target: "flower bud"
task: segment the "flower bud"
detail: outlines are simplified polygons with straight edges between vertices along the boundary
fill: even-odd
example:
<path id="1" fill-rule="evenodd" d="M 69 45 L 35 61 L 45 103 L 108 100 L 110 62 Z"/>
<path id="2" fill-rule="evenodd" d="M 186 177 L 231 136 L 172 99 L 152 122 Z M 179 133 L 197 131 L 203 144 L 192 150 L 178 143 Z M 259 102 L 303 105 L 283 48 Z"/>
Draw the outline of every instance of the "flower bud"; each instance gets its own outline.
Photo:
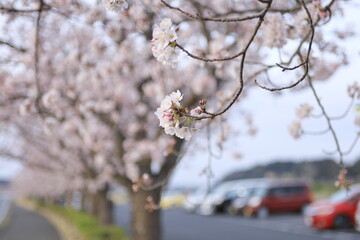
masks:
<path id="1" fill-rule="evenodd" d="M 205 99 L 203 99 L 199 101 L 200 106 L 201 105 L 205 105 L 207 102 L 207 100 Z"/>
<path id="2" fill-rule="evenodd" d="M 200 113 L 201 115 L 203 111 L 199 109 L 196 109 L 195 112 L 200 115 Z"/>

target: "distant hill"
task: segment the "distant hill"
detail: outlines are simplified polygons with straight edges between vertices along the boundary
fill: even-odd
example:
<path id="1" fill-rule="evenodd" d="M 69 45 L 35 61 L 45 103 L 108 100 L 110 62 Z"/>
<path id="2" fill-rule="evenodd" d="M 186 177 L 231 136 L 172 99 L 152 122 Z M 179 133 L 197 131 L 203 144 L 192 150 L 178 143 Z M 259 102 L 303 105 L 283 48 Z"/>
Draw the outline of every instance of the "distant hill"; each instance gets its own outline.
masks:
<path id="1" fill-rule="evenodd" d="M 264 165 L 256 166 L 250 169 L 246 170 L 241 170 L 233 172 L 224 177 L 221 181 L 227 181 L 241 179 L 251 178 L 274 177 L 286 177 L 303 178 L 307 178 L 312 179 L 318 181 L 336 181 L 339 171 L 339 164 L 331 159 L 322 159 L 324 160 L 308 161 L 297 162 L 291 161 L 280 161 L 271 163 Z M 348 167 L 348 175 L 349 179 L 360 179 L 360 159 L 356 163 Z"/>

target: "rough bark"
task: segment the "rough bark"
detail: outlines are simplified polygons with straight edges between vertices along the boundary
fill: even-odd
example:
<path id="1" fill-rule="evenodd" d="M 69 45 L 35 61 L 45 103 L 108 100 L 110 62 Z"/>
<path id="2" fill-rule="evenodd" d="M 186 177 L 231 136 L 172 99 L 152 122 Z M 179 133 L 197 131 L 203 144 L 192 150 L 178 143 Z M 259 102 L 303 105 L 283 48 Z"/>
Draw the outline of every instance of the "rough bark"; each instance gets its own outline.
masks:
<path id="1" fill-rule="evenodd" d="M 150 195 L 153 199 L 155 204 L 158 205 L 160 200 L 161 194 L 161 187 L 153 190 L 148 191 L 141 189 L 137 192 L 133 192 L 130 194 L 132 219 L 131 220 L 132 240 L 161 240 L 161 213 L 160 209 L 155 209 L 151 211 L 144 208 L 148 204 L 147 199 Z"/>
<path id="2" fill-rule="evenodd" d="M 108 198 L 109 187 L 107 183 L 104 187 L 104 188 L 100 189 L 95 193 L 90 196 L 90 209 L 89 209 L 92 214 L 95 215 L 102 225 L 111 225 L 113 222 L 113 203 Z"/>

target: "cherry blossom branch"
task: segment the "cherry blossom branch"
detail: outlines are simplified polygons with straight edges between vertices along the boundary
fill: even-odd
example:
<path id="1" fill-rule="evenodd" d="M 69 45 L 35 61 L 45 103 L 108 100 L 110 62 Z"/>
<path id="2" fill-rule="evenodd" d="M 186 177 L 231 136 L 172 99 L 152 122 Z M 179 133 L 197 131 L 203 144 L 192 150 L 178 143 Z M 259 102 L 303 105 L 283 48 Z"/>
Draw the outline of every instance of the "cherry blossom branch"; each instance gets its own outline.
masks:
<path id="1" fill-rule="evenodd" d="M 302 63 L 294 67 L 288 68 L 286 68 L 280 65 L 277 65 L 283 69 L 283 71 L 288 70 L 293 70 L 299 68 L 300 66 L 304 66 L 304 72 L 302 76 L 297 81 L 290 85 L 284 87 L 276 88 L 271 88 L 264 86 L 260 84 L 255 79 L 255 85 L 263 89 L 270 91 L 279 91 L 292 88 L 296 86 L 304 80 L 308 74 L 309 70 L 310 54 L 311 54 L 312 46 L 315 34 L 315 26 L 311 15 L 308 9 L 304 0 L 301 0 L 302 5 L 307 15 L 311 31 L 307 54 L 304 62 L 303 60 Z M 298 49 L 296 54 L 300 54 L 300 49 Z"/>
<path id="2" fill-rule="evenodd" d="M 299 68 L 300 67 L 305 65 L 305 69 L 304 73 L 297 81 L 290 85 L 282 87 L 272 88 L 264 86 L 260 84 L 255 79 L 255 85 L 263 89 L 270 91 L 279 91 L 287 89 L 290 89 L 296 86 L 304 80 L 308 74 L 309 70 L 309 65 L 311 50 L 315 34 L 315 27 L 320 23 L 320 19 L 319 19 L 315 22 L 314 22 L 309 10 L 306 5 L 306 2 L 303 0 L 301 0 L 301 4 L 307 15 L 310 28 L 310 30 L 302 40 L 294 53 L 290 58 L 287 63 L 279 64 L 277 62 L 277 66 L 281 67 L 283 72 L 287 70 L 294 70 Z M 309 44 L 308 46 L 307 55 L 304 61 L 301 61 L 301 63 L 293 67 L 286 67 L 282 64 L 288 65 L 292 62 L 296 55 L 302 54 L 300 52 L 302 46 L 308 38 L 310 36 Z M 331 12 L 331 7 L 335 2 L 335 0 L 333 0 L 324 7 L 324 11 L 332 13 Z M 331 13 L 330 16 L 328 20 L 331 18 Z"/>
<path id="3" fill-rule="evenodd" d="M 205 105 L 202 111 L 207 115 L 205 116 L 199 116 L 201 117 L 185 114 L 185 115 L 196 120 L 208 119 L 212 119 L 225 113 L 226 112 L 234 105 L 241 94 L 243 90 L 244 84 L 244 80 L 243 76 L 245 63 L 246 55 L 247 52 L 259 30 L 263 22 L 263 21 L 268 9 L 270 8 L 271 4 L 269 3 L 266 8 L 266 10 L 263 14 L 259 19 L 255 27 L 255 29 L 249 40 L 243 50 L 243 55 L 242 53 L 240 62 L 239 79 L 239 87 L 232 99 L 230 103 L 227 104 L 223 109 L 218 111 L 214 113 L 211 113 L 206 110 Z"/>
<path id="4" fill-rule="evenodd" d="M 329 118 L 332 120 L 340 120 L 344 118 L 349 114 L 350 110 L 351 110 L 356 98 L 357 98 L 357 94 L 355 93 L 351 100 L 350 104 L 348 106 L 344 112 L 344 113 L 338 116 L 332 117 Z"/>
<path id="5" fill-rule="evenodd" d="M 21 161 L 22 161 L 22 156 L 12 153 L 8 151 L 5 151 L 1 149 L 0 152 L 0 156 L 5 158 L 2 158 L 2 160 L 6 160 L 10 158 L 11 160 L 11 161 L 15 159 Z"/>
<path id="6" fill-rule="evenodd" d="M 11 8 L 0 6 L 0 10 L 1 12 L 12 13 L 30 13 L 39 12 L 39 9 L 21 9 Z M 42 11 L 48 11 L 52 8 L 50 6 L 44 3 L 43 2 L 43 6 Z"/>
<path id="7" fill-rule="evenodd" d="M 360 137 L 360 132 L 358 132 L 353 142 L 347 151 L 343 152 L 344 155 L 346 155 L 350 154 L 356 145 Z"/>
<path id="8" fill-rule="evenodd" d="M 311 90 L 315 98 L 317 103 L 320 108 L 323 115 L 326 120 L 327 125 L 332 136 L 335 144 L 336 146 L 336 153 L 338 153 L 340 162 L 340 166 L 342 170 L 343 169 L 345 168 L 343 158 L 344 154 L 341 148 L 338 137 L 334 129 L 332 124 L 331 119 L 328 115 L 314 87 L 312 81 L 312 79 L 309 75 L 308 78 L 308 82 Z"/>
<path id="9" fill-rule="evenodd" d="M 251 8 L 253 9 L 239 10 L 233 10 L 233 9 L 228 12 L 222 14 L 214 13 L 214 17 L 219 17 L 226 16 L 232 14 L 238 14 L 240 15 L 248 13 L 257 13 L 263 10 L 264 9 L 258 8 Z M 280 14 L 291 13 L 296 12 L 302 9 L 302 8 L 301 4 L 299 4 L 294 7 L 290 8 L 281 8 L 271 7 L 273 8 L 269 9 L 269 12 L 274 13 L 282 13 Z M 313 0 L 307 0 L 304 2 L 309 3 Z"/>
<path id="10" fill-rule="evenodd" d="M 190 57 L 201 61 L 208 62 L 215 62 L 232 60 L 237 58 L 245 54 L 256 36 L 258 31 L 261 26 L 265 16 L 271 6 L 270 2 L 264 9 L 264 11 L 255 18 L 258 18 L 259 20 L 257 24 L 254 29 L 254 31 L 247 43 L 247 44 L 244 49 L 243 49 L 239 52 L 233 55 L 228 57 L 216 58 L 207 58 L 201 57 L 191 53 L 182 46 L 175 42 L 175 46 L 182 50 L 184 52 Z"/>
<path id="11" fill-rule="evenodd" d="M 233 55 L 228 57 L 218 58 L 207 58 L 201 57 L 197 55 L 193 54 L 187 50 L 182 46 L 177 43 L 176 44 L 175 46 L 182 50 L 184 52 L 190 57 L 201 61 L 208 62 L 214 62 L 227 61 L 232 60 L 244 54 L 244 50 L 241 51 Z"/>
<path id="12" fill-rule="evenodd" d="M 245 21 L 258 18 L 262 16 L 267 10 L 266 9 L 262 9 L 258 14 L 242 17 L 234 18 L 222 18 L 204 17 L 200 15 L 202 14 L 198 13 L 195 15 L 181 9 L 182 8 L 174 7 L 172 6 L 163 0 L 160 1 L 164 4 L 164 5 L 170 9 L 177 11 L 186 16 L 193 19 L 198 20 L 205 21 L 220 22 L 224 23 L 229 22 L 238 22 Z M 266 3 L 269 5 L 271 4 L 271 1 L 270 1 Z"/>
<path id="13" fill-rule="evenodd" d="M 289 70 L 294 70 L 304 65 L 305 63 L 306 65 L 306 61 L 304 62 L 303 62 L 293 67 L 286 67 L 278 63 L 276 63 L 277 66 L 281 68 L 282 68 L 282 70 L 283 72 Z"/>
<path id="14" fill-rule="evenodd" d="M 26 52 L 28 50 L 22 47 L 16 46 L 12 43 L 1 40 L 0 39 L 0 44 L 5 45 L 18 51 L 22 52 Z"/>
<path id="15" fill-rule="evenodd" d="M 41 101 L 42 93 L 39 75 L 39 58 L 40 38 L 40 25 L 44 4 L 43 0 L 39 0 L 39 5 L 38 14 L 36 20 L 35 31 L 34 56 L 34 60 L 35 80 L 35 84 L 37 91 L 37 96 L 35 100 L 35 104 L 39 113 L 42 113 Z"/>
<path id="16" fill-rule="evenodd" d="M 320 131 L 313 131 L 303 130 L 302 132 L 303 134 L 312 135 L 323 135 L 329 132 L 330 130 L 328 127 L 327 129 Z"/>

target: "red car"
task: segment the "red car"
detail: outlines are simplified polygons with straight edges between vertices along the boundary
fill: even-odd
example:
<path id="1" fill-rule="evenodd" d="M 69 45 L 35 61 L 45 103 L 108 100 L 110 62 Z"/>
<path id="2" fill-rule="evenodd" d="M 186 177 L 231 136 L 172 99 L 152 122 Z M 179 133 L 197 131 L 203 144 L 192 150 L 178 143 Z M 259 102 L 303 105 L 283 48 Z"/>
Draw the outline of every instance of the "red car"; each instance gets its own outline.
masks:
<path id="1" fill-rule="evenodd" d="M 275 212 L 282 212 L 301 211 L 306 206 L 312 202 L 312 195 L 309 187 L 307 183 L 303 182 L 295 181 L 286 182 L 282 181 L 271 181 L 273 182 L 268 182 L 265 186 L 257 188 L 249 199 L 243 211 L 244 215 L 251 216 L 256 216 L 259 218 L 266 218 L 270 213 Z"/>
<path id="2" fill-rule="evenodd" d="M 351 186 L 350 190 L 341 190 L 332 195 L 329 199 L 324 200 L 316 202 L 310 205 L 305 211 L 304 216 L 305 224 L 314 228 L 319 229 L 346 228 L 353 227 L 355 223 L 355 214 L 358 203 L 360 199 L 360 184 Z"/>

